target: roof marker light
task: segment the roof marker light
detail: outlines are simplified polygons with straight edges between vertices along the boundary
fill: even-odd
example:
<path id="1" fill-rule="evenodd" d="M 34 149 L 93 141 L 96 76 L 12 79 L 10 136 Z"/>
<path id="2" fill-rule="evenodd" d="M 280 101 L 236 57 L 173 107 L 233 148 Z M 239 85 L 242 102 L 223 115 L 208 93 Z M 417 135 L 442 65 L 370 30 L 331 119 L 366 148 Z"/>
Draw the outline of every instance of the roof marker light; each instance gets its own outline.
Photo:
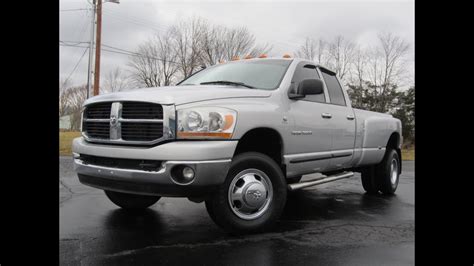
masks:
<path id="1" fill-rule="evenodd" d="M 262 54 L 257 58 L 267 58 L 267 55 L 266 54 Z"/>
<path id="2" fill-rule="evenodd" d="M 284 54 L 283 57 L 284 58 L 290 58 L 292 57 L 288 54 Z"/>
<path id="3" fill-rule="evenodd" d="M 250 54 L 244 57 L 246 58 L 243 59 L 251 59 L 254 57 L 252 56 Z"/>
<path id="4" fill-rule="evenodd" d="M 234 56 L 232 59 L 232 61 L 236 61 L 240 59 L 240 57 L 238 56 Z"/>

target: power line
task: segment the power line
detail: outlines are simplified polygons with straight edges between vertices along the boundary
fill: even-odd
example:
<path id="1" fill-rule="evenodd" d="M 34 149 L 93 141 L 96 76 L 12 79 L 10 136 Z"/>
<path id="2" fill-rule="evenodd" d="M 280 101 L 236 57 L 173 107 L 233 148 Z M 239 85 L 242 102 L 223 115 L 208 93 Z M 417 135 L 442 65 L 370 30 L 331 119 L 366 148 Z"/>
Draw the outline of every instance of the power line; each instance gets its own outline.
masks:
<path id="1" fill-rule="evenodd" d="M 61 41 L 59 42 L 67 45 L 76 45 L 84 43 L 90 43 L 86 41 Z"/>
<path id="2" fill-rule="evenodd" d="M 64 12 L 77 11 L 89 10 L 90 9 L 85 9 L 81 8 L 83 9 L 64 9 L 60 10 L 60 12 Z"/>
<path id="3" fill-rule="evenodd" d="M 74 38 L 72 39 L 77 39 L 82 40 L 82 39 L 87 31 L 89 27 L 88 19 L 83 20 L 85 21 L 80 21 L 83 23 L 79 23 L 75 24 L 77 25 L 71 36 Z M 80 55 L 80 51 L 76 51 L 78 52 L 74 52 L 71 56 L 73 58 L 77 58 L 78 55 Z M 80 18 L 81 19 L 87 18 L 88 12 L 85 13 L 81 13 Z M 69 69 L 71 64 L 67 64 L 65 69 Z M 75 42 L 78 43 L 80 42 Z"/>
<path id="4" fill-rule="evenodd" d="M 102 50 L 114 53 L 132 56 L 139 57 L 143 57 L 153 59 L 155 60 L 168 62 L 178 64 L 180 63 L 173 61 L 146 55 L 145 55 L 131 51 L 111 46 L 104 44 L 102 44 L 102 46 L 110 48 L 110 49 L 102 48 Z M 76 47 L 82 48 L 86 48 L 85 46 L 81 46 L 78 44 L 74 45 L 66 44 L 61 44 L 61 46 Z M 111 49 L 115 49 L 113 50 L 109 50 Z"/>
<path id="5" fill-rule="evenodd" d="M 127 17 L 119 15 L 112 13 L 108 10 L 104 10 L 107 15 L 111 16 L 111 18 L 119 20 L 125 22 L 144 27 L 152 29 L 159 32 L 166 31 L 166 29 L 164 26 L 160 26 L 155 24 L 134 18 Z"/>
<path id="6" fill-rule="evenodd" d="M 81 56 L 73 69 L 64 82 L 65 83 L 67 82 L 75 71 L 82 60 L 82 59 L 86 53 L 88 49 L 88 47 L 86 47 L 86 48 Z"/>

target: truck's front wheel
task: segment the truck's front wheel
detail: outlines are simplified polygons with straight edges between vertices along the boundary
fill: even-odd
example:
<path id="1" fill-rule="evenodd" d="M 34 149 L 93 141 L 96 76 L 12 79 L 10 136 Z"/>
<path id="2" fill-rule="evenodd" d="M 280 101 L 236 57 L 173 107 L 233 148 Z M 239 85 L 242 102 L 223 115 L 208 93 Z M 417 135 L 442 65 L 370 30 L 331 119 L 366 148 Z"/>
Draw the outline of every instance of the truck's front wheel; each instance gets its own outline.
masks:
<path id="1" fill-rule="evenodd" d="M 227 231 L 237 233 L 248 233 L 262 231 L 269 229 L 279 218 L 284 208 L 286 201 L 287 188 L 285 179 L 281 169 L 271 158 L 264 154 L 253 152 L 247 152 L 238 155 L 233 159 L 232 164 L 225 181 L 217 190 L 206 202 L 206 207 L 210 216 L 216 223 Z"/>
<path id="2" fill-rule="evenodd" d="M 160 198 L 159 196 L 153 196 L 143 195 L 131 194 L 119 192 L 105 190 L 106 196 L 115 204 L 120 207 L 124 209 L 144 209 L 156 203 Z"/>

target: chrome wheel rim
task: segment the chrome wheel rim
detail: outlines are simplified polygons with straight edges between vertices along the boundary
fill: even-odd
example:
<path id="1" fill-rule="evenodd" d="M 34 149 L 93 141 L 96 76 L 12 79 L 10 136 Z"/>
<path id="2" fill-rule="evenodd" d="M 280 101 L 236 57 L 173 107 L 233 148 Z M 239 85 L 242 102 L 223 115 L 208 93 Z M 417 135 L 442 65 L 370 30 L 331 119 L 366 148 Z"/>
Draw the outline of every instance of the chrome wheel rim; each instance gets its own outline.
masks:
<path id="1" fill-rule="evenodd" d="M 269 207 L 273 196 L 272 184 L 268 176 L 263 172 L 257 169 L 248 169 L 241 172 L 234 177 L 229 187 L 228 196 L 228 202 L 231 209 L 235 215 L 244 220 L 251 220 L 256 219 L 264 214 Z"/>
<path id="2" fill-rule="evenodd" d="M 396 159 L 394 158 L 391 163 L 391 182 L 394 186 L 396 184 L 398 177 L 398 163 Z"/>

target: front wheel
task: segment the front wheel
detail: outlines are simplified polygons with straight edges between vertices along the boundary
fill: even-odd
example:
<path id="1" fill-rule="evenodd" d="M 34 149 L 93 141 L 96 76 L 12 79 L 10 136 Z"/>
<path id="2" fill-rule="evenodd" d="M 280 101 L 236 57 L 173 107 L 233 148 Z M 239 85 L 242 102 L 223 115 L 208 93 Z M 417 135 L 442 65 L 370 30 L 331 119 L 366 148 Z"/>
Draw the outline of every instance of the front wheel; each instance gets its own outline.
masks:
<path id="1" fill-rule="evenodd" d="M 125 193 L 106 190 L 105 191 L 106 196 L 115 204 L 120 207 L 124 209 L 144 209 L 149 207 L 157 202 L 160 198 L 160 196 L 155 196 L 141 195 Z"/>
<path id="2" fill-rule="evenodd" d="M 210 216 L 219 226 L 223 227 L 226 231 L 234 233 L 250 233 L 264 231 L 270 229 L 279 218 L 285 207 L 287 191 L 285 178 L 279 166 L 268 156 L 260 153 L 252 152 L 247 152 L 238 155 L 232 160 L 232 164 L 225 181 L 217 190 L 206 202 L 206 207 Z"/>

